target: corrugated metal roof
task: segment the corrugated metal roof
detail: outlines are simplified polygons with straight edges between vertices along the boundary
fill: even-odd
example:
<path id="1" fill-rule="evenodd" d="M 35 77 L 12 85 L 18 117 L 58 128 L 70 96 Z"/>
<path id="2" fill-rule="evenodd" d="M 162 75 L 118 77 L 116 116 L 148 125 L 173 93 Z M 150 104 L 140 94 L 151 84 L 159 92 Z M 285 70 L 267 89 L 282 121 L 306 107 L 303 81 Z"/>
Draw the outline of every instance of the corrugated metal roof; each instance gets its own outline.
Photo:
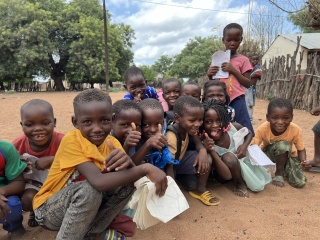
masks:
<path id="1" fill-rule="evenodd" d="M 302 36 L 300 43 L 300 45 L 310 50 L 319 50 L 320 48 L 320 33 L 303 33 L 299 34 L 283 34 L 279 35 L 293 42 L 297 43 L 297 36 Z"/>

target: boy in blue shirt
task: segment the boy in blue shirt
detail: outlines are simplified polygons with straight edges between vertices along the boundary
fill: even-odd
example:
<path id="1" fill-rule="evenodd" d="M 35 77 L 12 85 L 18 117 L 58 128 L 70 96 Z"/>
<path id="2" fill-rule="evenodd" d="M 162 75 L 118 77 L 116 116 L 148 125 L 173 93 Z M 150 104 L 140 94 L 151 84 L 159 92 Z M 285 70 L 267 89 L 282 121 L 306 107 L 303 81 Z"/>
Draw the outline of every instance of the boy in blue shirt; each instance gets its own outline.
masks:
<path id="1" fill-rule="evenodd" d="M 146 98 L 153 98 L 158 99 L 158 96 L 156 91 L 153 87 L 147 86 L 147 82 L 141 69 L 137 67 L 130 67 L 130 68 L 126 70 L 124 78 L 125 82 L 124 88 L 129 92 L 124 95 L 124 99 L 127 99 L 132 100 L 136 102 L 140 102 L 142 100 Z"/>
<path id="2" fill-rule="evenodd" d="M 21 161 L 19 155 L 17 151 L 12 144 L 4 141 L 0 140 L 0 223 L 3 224 L 3 229 L 9 232 L 9 233 L 13 239 L 19 239 L 26 232 L 22 224 L 23 219 L 22 212 L 22 205 L 18 195 L 23 192 L 25 187 L 25 183 L 22 172 L 26 169 L 27 164 Z"/>

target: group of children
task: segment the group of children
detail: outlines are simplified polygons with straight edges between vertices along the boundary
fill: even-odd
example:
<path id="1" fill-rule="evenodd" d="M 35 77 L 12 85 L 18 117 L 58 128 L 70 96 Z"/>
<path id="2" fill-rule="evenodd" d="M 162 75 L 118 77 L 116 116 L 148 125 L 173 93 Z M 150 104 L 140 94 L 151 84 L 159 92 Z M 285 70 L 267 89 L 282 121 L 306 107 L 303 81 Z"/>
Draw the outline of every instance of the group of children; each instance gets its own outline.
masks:
<path id="1" fill-rule="evenodd" d="M 232 179 L 235 185 L 234 194 L 248 198 L 248 189 L 258 193 L 270 182 L 279 187 L 283 187 L 285 176 L 293 187 L 302 188 L 307 182 L 301 166 L 307 170 L 312 166 L 320 166 L 320 153 L 316 150 L 314 159 L 308 162 L 300 128 L 292 122 L 293 108 L 289 100 L 283 99 L 274 99 L 269 102 L 267 113 L 267 122 L 263 123 L 254 134 L 245 100 L 245 87 L 251 87 L 252 79 L 259 77 L 253 73 L 248 59 L 236 51 L 242 40 L 242 27 L 237 24 L 228 24 L 223 33 L 223 41 L 227 49 L 231 49 L 231 61 L 220 66 L 210 66 L 208 72 L 210 80 L 204 86 L 203 90 L 194 82 L 182 84 L 175 78 L 166 79 L 162 85 L 162 96 L 166 103 L 165 110 L 159 101 L 159 97 L 154 88 L 147 86 L 143 73 L 138 67 L 130 67 L 125 74 L 125 88 L 128 92 L 123 99 L 112 104 L 110 97 L 102 91 L 95 89 L 84 90 L 74 98 L 72 122 L 75 128 L 64 135 L 53 130 L 56 124 L 51 103 L 37 99 L 26 102 L 21 108 L 21 124 L 24 134 L 13 141 L 13 145 L 0 140 L 0 221 L 5 229 L 14 237 L 18 238 L 25 232 L 22 223 L 22 210 L 30 212 L 28 223 L 31 227 L 39 225 L 48 229 L 58 231 L 57 239 L 106 239 L 110 229 L 114 229 L 120 239 L 125 239 L 127 231 L 119 218 L 134 190 L 132 183 L 145 175 L 155 184 L 157 193 L 160 197 L 164 195 L 167 187 L 167 176 L 171 176 L 193 197 L 210 206 L 218 205 L 221 201 L 205 188 L 210 175 L 222 183 Z M 262 167 L 252 165 L 246 154 L 249 144 L 258 144 L 277 166 L 274 178 Z M 220 67 L 229 73 L 229 79 L 213 79 Z M 315 147 L 320 145 L 320 122 L 314 127 L 315 137 Z M 241 134 L 242 141 L 238 144 L 233 136 Z M 320 109 L 313 109 L 312 114 L 319 115 Z"/>

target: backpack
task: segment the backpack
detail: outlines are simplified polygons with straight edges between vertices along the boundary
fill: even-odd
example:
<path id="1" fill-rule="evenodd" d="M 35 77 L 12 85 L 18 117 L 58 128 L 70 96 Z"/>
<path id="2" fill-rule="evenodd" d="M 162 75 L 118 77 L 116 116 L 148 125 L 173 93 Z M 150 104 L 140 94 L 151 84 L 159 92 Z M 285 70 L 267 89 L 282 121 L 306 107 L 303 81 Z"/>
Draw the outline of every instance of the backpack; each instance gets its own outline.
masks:
<path id="1" fill-rule="evenodd" d="M 180 136 L 177 129 L 173 126 L 173 122 L 172 121 L 169 125 L 168 123 L 167 130 L 174 132 L 175 136 L 176 134 L 177 142 L 177 150 L 175 154 L 175 157 L 174 158 L 178 160 L 179 160 L 179 158 L 181 153 L 182 139 L 181 141 Z"/>
<path id="2" fill-rule="evenodd" d="M 2 150 L 0 148 L 0 177 L 4 177 L 5 175 L 5 167 L 7 160 Z"/>

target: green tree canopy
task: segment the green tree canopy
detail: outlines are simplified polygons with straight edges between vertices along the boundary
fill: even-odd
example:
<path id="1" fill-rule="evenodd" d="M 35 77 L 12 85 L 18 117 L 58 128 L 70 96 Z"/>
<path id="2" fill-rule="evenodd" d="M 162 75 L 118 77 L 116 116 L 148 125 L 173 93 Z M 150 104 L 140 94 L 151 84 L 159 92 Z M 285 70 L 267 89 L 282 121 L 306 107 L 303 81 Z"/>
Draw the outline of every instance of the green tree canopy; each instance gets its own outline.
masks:
<path id="1" fill-rule="evenodd" d="M 104 82 L 105 71 L 104 66 L 103 16 L 102 8 L 98 0 L 73 0 L 69 1 L 59 0 L 0 0 L 0 81 L 10 81 L 30 78 L 39 72 L 50 75 L 55 82 L 56 90 L 63 90 L 62 80 L 66 73 L 69 79 L 86 82 Z M 108 23 L 109 73 L 110 81 L 119 81 L 122 75 L 134 58 L 131 49 L 134 33 L 130 26 L 122 24 L 112 24 Z"/>

